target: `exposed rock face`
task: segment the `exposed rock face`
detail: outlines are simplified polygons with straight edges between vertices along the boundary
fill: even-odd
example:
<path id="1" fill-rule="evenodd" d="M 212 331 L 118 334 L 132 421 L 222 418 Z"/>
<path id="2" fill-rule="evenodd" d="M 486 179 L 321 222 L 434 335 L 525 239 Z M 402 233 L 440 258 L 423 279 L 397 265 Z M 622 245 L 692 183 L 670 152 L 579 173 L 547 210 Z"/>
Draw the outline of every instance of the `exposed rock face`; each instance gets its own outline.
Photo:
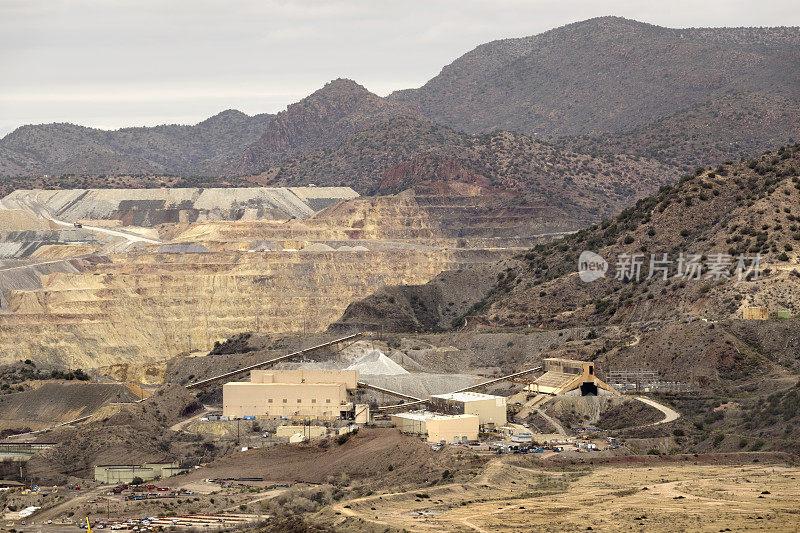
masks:
<path id="1" fill-rule="evenodd" d="M 599 157 L 567 151 L 519 133 L 497 132 L 480 136 L 466 135 L 428 121 L 410 117 L 395 117 L 349 137 L 335 146 L 287 159 L 254 179 L 261 184 L 273 186 L 299 185 L 311 182 L 327 186 L 351 186 L 361 194 L 382 194 L 398 192 L 408 187 L 441 188 L 455 184 L 484 188 L 483 193 L 511 201 L 515 206 L 534 205 L 563 211 L 562 218 L 586 221 L 616 214 L 640 197 L 653 192 L 660 186 L 678 180 L 676 169 L 652 160 L 619 155 L 606 155 Z"/>
<path id="2" fill-rule="evenodd" d="M 362 299 L 385 285 L 423 284 L 446 270 L 497 261 L 552 236 L 542 234 L 575 229 L 574 223 L 546 206 L 509 204 L 506 198 L 480 186 L 462 182 L 446 182 L 423 190 L 373 198 L 359 197 L 333 203 L 310 216 L 272 220 L 206 221 L 160 225 L 157 237 L 166 244 L 149 244 L 121 253 L 50 262 L 33 254 L 22 267 L 0 272 L 0 286 L 5 298 L 0 314 L 0 343 L 8 360 L 26 359 L 63 365 L 69 356 L 74 366 L 92 367 L 161 361 L 180 352 L 210 349 L 215 342 L 248 331 L 271 333 L 325 330 L 354 301 Z M 119 210 L 112 190 L 88 194 L 66 191 L 57 194 L 48 205 L 59 213 L 111 216 Z M 236 189 L 223 189 L 207 200 L 195 199 L 190 190 L 154 190 L 179 205 L 188 193 L 195 207 L 214 202 L 227 205 L 240 196 Z M 307 207 L 330 196 L 323 187 L 283 190 L 281 194 L 293 191 L 308 201 Z M 84 250 L 77 245 L 64 243 L 53 248 Z M 90 225 L 68 232 L 89 232 Z M 478 290 L 484 282 L 460 290 Z M 446 306 L 449 300 L 441 295 L 439 305 Z M 359 327 L 371 327 L 362 316 Z M 259 189 L 244 189 L 248 195 Z"/>
<path id="3" fill-rule="evenodd" d="M 408 191 L 395 195 L 357 198 L 332 205 L 306 220 L 276 221 L 243 221 L 232 223 L 205 222 L 188 225 L 178 224 L 162 229 L 161 238 L 180 242 L 202 242 L 211 249 L 264 249 L 281 250 L 290 247 L 304 252 L 316 242 L 339 249 L 342 245 L 365 246 L 372 251 L 411 247 L 416 249 L 447 248 L 473 248 L 524 247 L 553 238 L 553 234 L 578 229 L 581 222 L 575 218 L 565 218 L 563 212 L 552 209 L 540 202 L 523 205 L 507 205 L 508 198 L 489 190 L 451 184 L 440 188 L 430 188 L 418 192 Z"/>
<path id="4" fill-rule="evenodd" d="M 239 162 L 230 169 L 231 173 L 241 175 L 259 173 L 284 158 L 328 146 L 389 117 L 411 112 L 401 106 L 390 103 L 351 80 L 337 79 L 327 84 L 321 89 L 275 116 L 260 139 L 245 149 Z"/>
<path id="5" fill-rule="evenodd" d="M 85 266 L 81 273 L 54 273 L 42 277 L 42 290 L 9 291 L 7 312 L 0 315 L 0 343 L 4 348 L 0 362 L 29 359 L 56 364 L 66 364 L 68 357 L 75 367 L 90 368 L 128 362 L 160 361 L 180 352 L 210 349 L 215 342 L 245 331 L 281 332 L 322 330 L 340 315 L 351 301 L 364 297 L 383 284 L 426 282 L 444 269 L 461 267 L 475 260 L 469 253 L 411 249 L 390 251 L 299 253 L 295 252 L 175 254 L 143 254 L 112 257 L 112 262 Z"/>
<path id="6" fill-rule="evenodd" d="M 42 261 L 28 261 L 20 263 L 11 263 L 7 266 L 0 264 L 0 313 L 8 310 L 8 302 L 5 297 L 6 292 L 14 290 L 21 291 L 38 290 L 42 288 L 42 277 L 58 272 L 65 273 L 78 273 L 84 270 L 89 264 L 89 260 L 69 259 L 62 260 Z M 36 247 L 36 243 L 32 243 L 30 247 Z"/>
<path id="7" fill-rule="evenodd" d="M 469 181 L 469 175 L 460 173 L 456 182 L 447 181 L 394 195 L 364 198 L 347 189 L 337 196 L 324 187 L 277 189 L 186 189 L 45 191 L 34 206 L 24 200 L 27 193 L 20 191 L 1 201 L 8 207 L 24 207 L 31 213 L 47 212 L 86 221 L 81 229 L 19 231 L 0 235 L 0 246 L 29 250 L 24 259 L 11 259 L 0 265 L 0 345 L 7 360 L 25 359 L 90 368 L 118 364 L 121 374 L 126 363 L 156 363 L 181 352 L 210 349 L 215 342 L 248 331 L 271 333 L 324 330 L 354 301 L 365 297 L 385 285 L 423 284 L 445 270 L 496 261 L 551 237 L 543 234 L 574 229 L 576 222 L 543 205 L 512 205 L 508 197 Z M 111 236 L 92 229 L 103 222 L 157 221 L 162 210 L 177 208 L 206 210 L 205 221 L 162 224 L 145 232 L 158 240 L 115 249 Z M 235 221 L 209 220 L 242 207 L 257 208 L 257 201 L 272 201 L 278 215 L 257 220 L 240 217 Z M 128 235 L 141 234 L 145 228 L 127 226 Z M 123 201 L 132 215 L 119 220 Z M 100 240 L 93 249 L 84 243 L 95 236 Z M 446 172 L 459 173 L 458 167 L 446 166 Z"/>
<path id="8" fill-rule="evenodd" d="M 377 188 L 383 193 L 398 192 L 410 188 L 416 185 L 427 185 L 431 182 L 438 183 L 447 183 L 456 182 L 476 186 L 476 190 L 491 186 L 490 179 L 466 169 L 462 163 L 451 157 L 427 153 L 420 155 L 386 169 L 383 173 L 383 178 Z"/>

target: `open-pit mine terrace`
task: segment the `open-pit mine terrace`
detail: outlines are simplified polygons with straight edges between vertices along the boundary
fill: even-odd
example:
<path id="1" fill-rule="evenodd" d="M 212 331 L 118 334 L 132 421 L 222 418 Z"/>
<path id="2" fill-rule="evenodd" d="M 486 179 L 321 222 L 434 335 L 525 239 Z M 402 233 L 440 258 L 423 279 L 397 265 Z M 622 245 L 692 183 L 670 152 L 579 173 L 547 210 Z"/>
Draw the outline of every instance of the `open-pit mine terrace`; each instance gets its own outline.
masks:
<path id="1" fill-rule="evenodd" d="M 528 208 L 512 213 L 485 197 L 417 196 L 409 191 L 394 196 L 363 198 L 348 188 L 298 188 L 15 191 L 0 202 L 0 363 L 25 359 L 90 368 L 118 363 L 159 361 L 178 353 L 209 350 L 217 341 L 245 331 L 268 332 L 321 331 L 338 318 L 348 304 L 387 284 L 415 284 L 427 282 L 442 271 L 481 262 L 496 261 L 551 235 L 574 228 L 564 226 L 544 208 Z"/>

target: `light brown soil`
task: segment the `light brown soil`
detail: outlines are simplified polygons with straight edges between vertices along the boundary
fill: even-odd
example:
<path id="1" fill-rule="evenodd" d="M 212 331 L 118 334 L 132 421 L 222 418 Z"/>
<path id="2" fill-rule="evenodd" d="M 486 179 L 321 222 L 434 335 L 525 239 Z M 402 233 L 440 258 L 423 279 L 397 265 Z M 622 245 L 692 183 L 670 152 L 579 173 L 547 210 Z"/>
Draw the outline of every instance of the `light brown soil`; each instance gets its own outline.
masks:
<path id="1" fill-rule="evenodd" d="M 52 381 L 46 382 L 33 390 L 0 396 L 0 429 L 26 427 L 37 429 L 51 426 L 93 413 L 101 407 L 110 403 L 123 403 L 132 402 L 138 399 L 127 387 L 121 384 L 106 384 Z"/>
<path id="2" fill-rule="evenodd" d="M 515 531 L 530 530 L 560 532 L 571 531 L 616 531 L 644 528 L 649 531 L 696 531 L 745 530 L 796 531 L 800 523 L 800 516 L 796 511 L 800 496 L 800 468 L 759 464 L 738 466 L 657 464 L 643 467 L 604 466 L 577 473 L 573 467 L 560 471 L 544 470 L 536 467 L 532 460 L 508 456 L 493 460 L 475 481 L 389 494 L 377 494 L 339 503 L 330 511 L 324 511 L 316 518 L 337 523 L 358 518 L 377 526 L 390 526 L 415 531 Z"/>

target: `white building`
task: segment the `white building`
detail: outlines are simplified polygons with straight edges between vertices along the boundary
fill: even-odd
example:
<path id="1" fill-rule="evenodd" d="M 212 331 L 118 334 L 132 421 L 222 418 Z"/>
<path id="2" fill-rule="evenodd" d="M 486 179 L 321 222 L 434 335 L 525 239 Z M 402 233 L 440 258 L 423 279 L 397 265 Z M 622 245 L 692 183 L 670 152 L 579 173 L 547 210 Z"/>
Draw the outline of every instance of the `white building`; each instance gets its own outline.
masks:
<path id="1" fill-rule="evenodd" d="M 392 423 L 402 432 L 426 437 L 428 442 L 464 442 L 477 440 L 479 428 L 478 416 L 466 414 L 447 415 L 425 411 L 417 411 L 392 415 Z"/>
<path id="2" fill-rule="evenodd" d="M 473 392 L 458 392 L 431 396 L 430 401 L 433 407 L 437 411 L 449 414 L 470 414 L 478 416 L 479 424 L 497 427 L 505 425 L 507 421 L 507 406 L 505 397 Z"/>

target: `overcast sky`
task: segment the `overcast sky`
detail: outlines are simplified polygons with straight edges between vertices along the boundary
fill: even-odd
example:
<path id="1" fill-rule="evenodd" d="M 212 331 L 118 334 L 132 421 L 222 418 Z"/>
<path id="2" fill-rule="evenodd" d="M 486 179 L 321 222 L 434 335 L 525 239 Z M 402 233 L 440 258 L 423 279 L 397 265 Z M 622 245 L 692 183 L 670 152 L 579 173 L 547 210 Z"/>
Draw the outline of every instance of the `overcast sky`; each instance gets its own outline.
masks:
<path id="1" fill-rule="evenodd" d="M 248 113 L 277 112 L 335 78 L 350 77 L 378 94 L 422 85 L 448 63 L 483 42 L 501 38 L 531 35 L 571 22 L 611 14 L 669 27 L 800 25 L 800 13 L 795 0 L 610 1 L 604 0 L 401 0 L 273 0 L 0 0 L 0 136 L 25 123 L 70 122 L 103 128 L 170 123 L 195 123 L 224 109 L 235 108 Z"/>

